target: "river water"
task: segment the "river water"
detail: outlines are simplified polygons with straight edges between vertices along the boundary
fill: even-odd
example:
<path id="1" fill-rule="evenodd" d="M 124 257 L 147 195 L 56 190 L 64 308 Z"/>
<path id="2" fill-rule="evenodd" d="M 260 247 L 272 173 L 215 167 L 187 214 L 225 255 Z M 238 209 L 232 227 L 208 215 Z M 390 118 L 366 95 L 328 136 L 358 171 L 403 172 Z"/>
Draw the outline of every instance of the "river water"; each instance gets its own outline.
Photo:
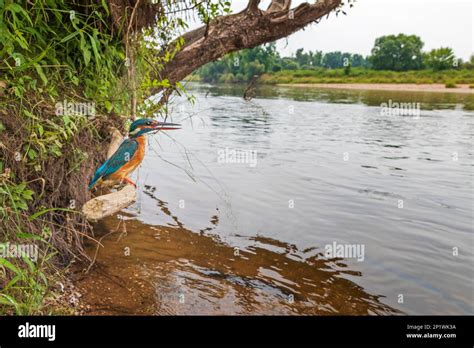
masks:
<path id="1" fill-rule="evenodd" d="M 195 100 L 193 105 L 182 96 L 173 101 L 170 116 L 172 121 L 182 123 L 184 129 L 151 136 L 143 165 L 133 177 L 139 185 L 139 201 L 117 216 L 107 218 L 96 226 L 96 235 L 103 247 L 90 242 L 88 249 L 95 262 L 88 275 L 78 271 L 76 282 L 89 314 L 305 314 L 320 315 L 343 314 L 474 314 L 473 281 L 473 163 L 474 95 L 369 91 L 348 91 L 268 86 L 257 89 L 251 101 L 244 101 L 242 86 L 212 86 L 195 84 L 188 87 Z M 419 116 L 382 113 L 381 103 L 420 102 Z M 330 254 L 330 247 L 341 252 Z"/>

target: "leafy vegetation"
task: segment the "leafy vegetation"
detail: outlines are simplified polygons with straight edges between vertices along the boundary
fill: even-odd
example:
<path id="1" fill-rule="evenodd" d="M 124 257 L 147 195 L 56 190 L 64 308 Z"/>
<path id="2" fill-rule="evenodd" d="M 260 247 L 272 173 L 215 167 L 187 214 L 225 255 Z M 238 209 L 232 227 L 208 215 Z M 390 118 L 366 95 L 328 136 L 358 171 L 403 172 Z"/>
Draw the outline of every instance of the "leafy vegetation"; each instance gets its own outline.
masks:
<path id="1" fill-rule="evenodd" d="M 376 41 L 370 57 L 364 57 L 359 54 L 353 54 L 345 52 L 306 52 L 300 47 L 292 57 L 280 57 L 274 43 L 230 54 L 219 60 L 208 64 L 197 71 L 190 79 L 213 83 L 248 82 L 256 75 L 261 77 L 259 81 L 263 83 L 409 83 L 425 84 L 453 82 L 459 84 L 469 84 L 474 82 L 474 55 L 468 63 L 456 58 L 451 48 L 439 48 L 426 53 L 422 51 L 423 41 L 417 36 L 400 34 L 380 37 Z"/>
<path id="2" fill-rule="evenodd" d="M 376 39 L 374 47 L 370 59 L 372 68 L 376 70 L 389 70 L 398 71 L 419 70 L 423 68 L 423 58 L 422 53 L 423 43 L 420 38 L 414 35 L 408 35 L 400 34 L 396 36 L 394 35 L 384 36 Z"/>
<path id="3" fill-rule="evenodd" d="M 322 68 L 335 69 L 349 66 L 356 67 L 368 67 L 369 61 L 361 55 L 342 52 L 331 52 L 324 54 L 320 51 L 312 52 L 313 51 L 306 52 L 302 49 L 297 49 L 295 57 L 289 57 L 281 58 L 276 49 L 275 42 L 250 49 L 232 53 L 217 61 L 205 65 L 194 74 L 194 79 L 199 78 L 206 82 L 221 82 L 225 83 L 234 82 L 243 82 L 248 81 L 254 77 L 262 74 L 282 71 L 311 70 Z"/>
<path id="4" fill-rule="evenodd" d="M 447 47 L 445 48 L 434 49 L 425 55 L 425 66 L 436 71 L 442 70 L 446 70 L 455 67 L 458 62 L 455 57 L 453 50 Z"/>
<path id="5" fill-rule="evenodd" d="M 0 313 L 33 314 L 43 311 L 41 306 L 50 288 L 49 278 L 53 276 L 51 258 L 58 250 L 64 251 L 68 246 L 62 241 L 65 237 L 78 241 L 82 231 L 74 229 L 74 222 L 84 223 L 73 210 L 62 215 L 52 211 L 38 218 L 33 218 L 38 212 L 53 207 L 67 207 L 77 198 L 67 184 L 60 188 L 54 178 L 64 169 L 61 180 L 76 185 L 89 157 L 86 150 L 91 144 L 90 140 L 97 135 L 96 124 L 89 116 L 100 116 L 107 112 L 123 113 L 128 106 L 126 99 L 129 95 L 116 72 L 123 69 L 125 54 L 120 41 L 106 30 L 108 24 L 105 19 L 108 9 L 102 5 L 94 5 L 89 15 L 85 15 L 72 9 L 66 1 L 44 1 L 24 2 L 2 1 L 0 5 L 0 65 L 2 88 L 0 96 L 1 112 L 0 143 L 1 151 L 0 164 L 1 242 L 5 245 L 16 245 L 22 243 L 39 249 L 40 258 L 34 261 L 24 255 L 11 259 L 1 256 Z M 88 101 L 94 105 L 94 115 L 61 113 L 56 112 L 55 105 L 65 102 L 76 103 Z"/>
<path id="6" fill-rule="evenodd" d="M 173 41 L 179 31 L 187 26 L 180 9 L 173 8 L 175 2 L 165 1 L 160 7 L 161 15 L 154 13 L 138 20 L 151 23 L 132 35 L 126 21 L 113 21 L 108 1 L 24 0 L 0 0 L 0 251 L 19 244 L 25 244 L 38 249 L 38 259 L 34 260 L 26 257 L 9 258 L 0 253 L 0 314 L 35 314 L 48 312 L 44 306 L 57 285 L 57 278 L 62 276 L 55 266 L 74 258 L 88 259 L 83 250 L 83 238 L 90 238 L 91 227 L 77 210 L 90 198 L 86 183 L 96 163 L 103 160 L 105 153 L 104 141 L 108 135 L 108 126 L 114 126 L 123 130 L 130 116 L 166 112 L 151 102 L 145 102 L 150 90 L 159 86 L 166 88 L 182 88 L 179 84 L 173 86 L 165 79 L 153 78 L 182 44 L 181 40 Z M 197 0 L 187 0 L 181 5 L 196 11 L 199 18 L 205 23 L 218 15 L 229 11 L 229 2 L 220 0 L 205 4 Z M 163 54 L 157 55 L 157 48 Z"/>

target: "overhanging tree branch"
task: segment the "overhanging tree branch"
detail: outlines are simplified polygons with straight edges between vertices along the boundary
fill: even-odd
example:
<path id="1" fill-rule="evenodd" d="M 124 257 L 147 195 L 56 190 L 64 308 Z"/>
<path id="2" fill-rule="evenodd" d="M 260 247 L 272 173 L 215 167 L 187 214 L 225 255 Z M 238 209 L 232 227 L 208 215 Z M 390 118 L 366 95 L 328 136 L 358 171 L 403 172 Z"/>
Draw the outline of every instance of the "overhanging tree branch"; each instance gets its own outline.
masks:
<path id="1" fill-rule="evenodd" d="M 342 0 L 320 0 L 314 4 L 304 3 L 291 10 L 291 0 L 273 0 L 266 11 L 258 10 L 259 0 L 250 0 L 247 8 L 240 13 L 217 17 L 209 23 L 206 31 L 206 26 L 202 26 L 183 35 L 184 44 L 171 60 L 165 64 L 160 75 L 169 80 L 171 84 L 178 82 L 200 67 L 229 53 L 243 49 L 250 48 L 288 36 L 293 33 L 316 21 L 341 6 Z M 158 93 L 162 88 L 155 88 L 151 93 Z"/>

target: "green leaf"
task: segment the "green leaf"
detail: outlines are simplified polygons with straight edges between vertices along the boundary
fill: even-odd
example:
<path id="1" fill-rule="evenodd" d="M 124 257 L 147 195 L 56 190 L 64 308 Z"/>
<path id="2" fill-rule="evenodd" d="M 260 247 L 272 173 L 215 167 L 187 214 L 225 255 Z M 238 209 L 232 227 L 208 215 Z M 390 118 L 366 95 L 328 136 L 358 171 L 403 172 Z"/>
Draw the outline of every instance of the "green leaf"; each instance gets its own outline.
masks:
<path id="1" fill-rule="evenodd" d="M 17 233 L 16 234 L 16 235 L 18 238 L 25 239 L 39 240 L 43 240 L 44 239 L 40 236 L 33 234 L 21 232 Z"/>
<path id="2" fill-rule="evenodd" d="M 18 305 L 16 301 L 13 298 L 8 295 L 4 294 L 0 294 L 0 303 L 5 304 L 3 305 L 7 305 L 14 306 L 16 308 Z"/>
<path id="3" fill-rule="evenodd" d="M 20 279 L 21 281 L 21 276 L 19 275 L 14 276 L 11 280 L 10 280 L 4 288 L 5 290 L 11 287 L 16 284 Z"/>
<path id="4" fill-rule="evenodd" d="M 80 31 L 76 31 L 72 33 L 63 38 L 60 42 L 62 43 L 66 42 L 70 40 L 76 36 L 80 33 Z"/>
<path id="5" fill-rule="evenodd" d="M 85 40 L 81 32 L 80 47 L 80 48 L 82 52 L 84 60 L 86 66 L 88 66 L 91 57 L 91 53 Z"/>
<path id="6" fill-rule="evenodd" d="M 44 273 L 40 272 L 39 275 L 40 277 L 43 281 L 46 286 L 48 286 L 48 281 Z"/>
<path id="7" fill-rule="evenodd" d="M 22 258 L 23 260 L 28 266 L 31 273 L 34 273 L 36 267 L 35 266 L 31 260 L 26 256 L 23 256 Z"/>
<path id="8" fill-rule="evenodd" d="M 33 159 L 37 158 L 37 152 L 35 150 L 31 149 L 29 149 L 28 152 L 28 158 L 29 156 L 30 160 L 35 160 Z"/>
<path id="9" fill-rule="evenodd" d="M 22 193 L 22 197 L 27 200 L 32 200 L 34 193 L 33 191 L 29 190 L 24 190 Z"/>
<path id="10" fill-rule="evenodd" d="M 18 268 L 11 263 L 5 259 L 4 258 L 0 258 L 0 265 L 2 265 L 7 268 L 14 272 L 14 273 L 18 275 L 23 273 L 18 269 Z"/>
<path id="11" fill-rule="evenodd" d="M 73 212 L 77 212 L 75 211 L 70 209 L 62 208 L 50 208 L 38 212 L 30 216 L 29 219 L 31 221 L 39 217 L 40 216 L 52 211 L 58 211 Z"/>
<path id="12" fill-rule="evenodd" d="M 37 129 L 38 127 L 38 132 L 40 136 L 41 137 L 42 137 L 44 133 L 44 129 L 42 125 L 40 124 L 38 124 Z"/>
<path id="13" fill-rule="evenodd" d="M 18 208 L 22 210 L 27 210 L 28 208 L 27 204 L 24 202 L 16 202 L 14 205 Z"/>
<path id="14" fill-rule="evenodd" d="M 44 85 L 47 85 L 48 81 L 47 77 L 46 76 L 43 71 L 42 67 L 39 64 L 35 63 L 34 66 Z"/>
<path id="15" fill-rule="evenodd" d="M 33 24 L 27 12 L 19 5 L 14 3 L 10 3 L 5 7 L 5 11 L 9 11 L 13 13 L 19 13 L 23 15 L 28 21 L 31 24 Z"/>
<path id="16" fill-rule="evenodd" d="M 108 112 L 110 112 L 112 110 L 113 106 L 110 101 L 106 100 L 105 102 L 104 100 L 104 104 Z"/>
<path id="17" fill-rule="evenodd" d="M 97 68 L 99 66 L 100 58 L 100 57 L 97 46 L 97 38 L 90 35 L 89 36 L 90 40 L 96 63 Z"/>
<path id="18" fill-rule="evenodd" d="M 109 14 L 109 10 L 108 5 L 106 0 L 101 0 L 102 5 L 105 10 L 107 14 L 108 17 Z"/>

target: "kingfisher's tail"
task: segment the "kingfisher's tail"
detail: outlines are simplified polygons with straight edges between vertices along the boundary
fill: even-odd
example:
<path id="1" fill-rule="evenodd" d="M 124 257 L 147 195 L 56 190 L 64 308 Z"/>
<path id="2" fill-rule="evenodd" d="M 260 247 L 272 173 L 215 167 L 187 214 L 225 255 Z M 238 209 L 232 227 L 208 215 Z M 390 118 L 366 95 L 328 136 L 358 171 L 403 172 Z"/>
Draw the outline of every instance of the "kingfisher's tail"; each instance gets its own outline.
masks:
<path id="1" fill-rule="evenodd" d="M 89 191 L 95 186 L 101 177 L 100 176 L 100 175 L 95 174 L 93 178 L 89 183 L 88 188 Z"/>
<path id="2" fill-rule="evenodd" d="M 110 160 L 106 160 L 96 171 L 91 181 L 89 182 L 88 189 L 91 190 L 103 177 L 107 168 L 109 161 Z"/>
<path id="3" fill-rule="evenodd" d="M 89 191 L 95 186 L 96 182 L 92 180 L 91 181 L 88 186 L 88 189 Z"/>

